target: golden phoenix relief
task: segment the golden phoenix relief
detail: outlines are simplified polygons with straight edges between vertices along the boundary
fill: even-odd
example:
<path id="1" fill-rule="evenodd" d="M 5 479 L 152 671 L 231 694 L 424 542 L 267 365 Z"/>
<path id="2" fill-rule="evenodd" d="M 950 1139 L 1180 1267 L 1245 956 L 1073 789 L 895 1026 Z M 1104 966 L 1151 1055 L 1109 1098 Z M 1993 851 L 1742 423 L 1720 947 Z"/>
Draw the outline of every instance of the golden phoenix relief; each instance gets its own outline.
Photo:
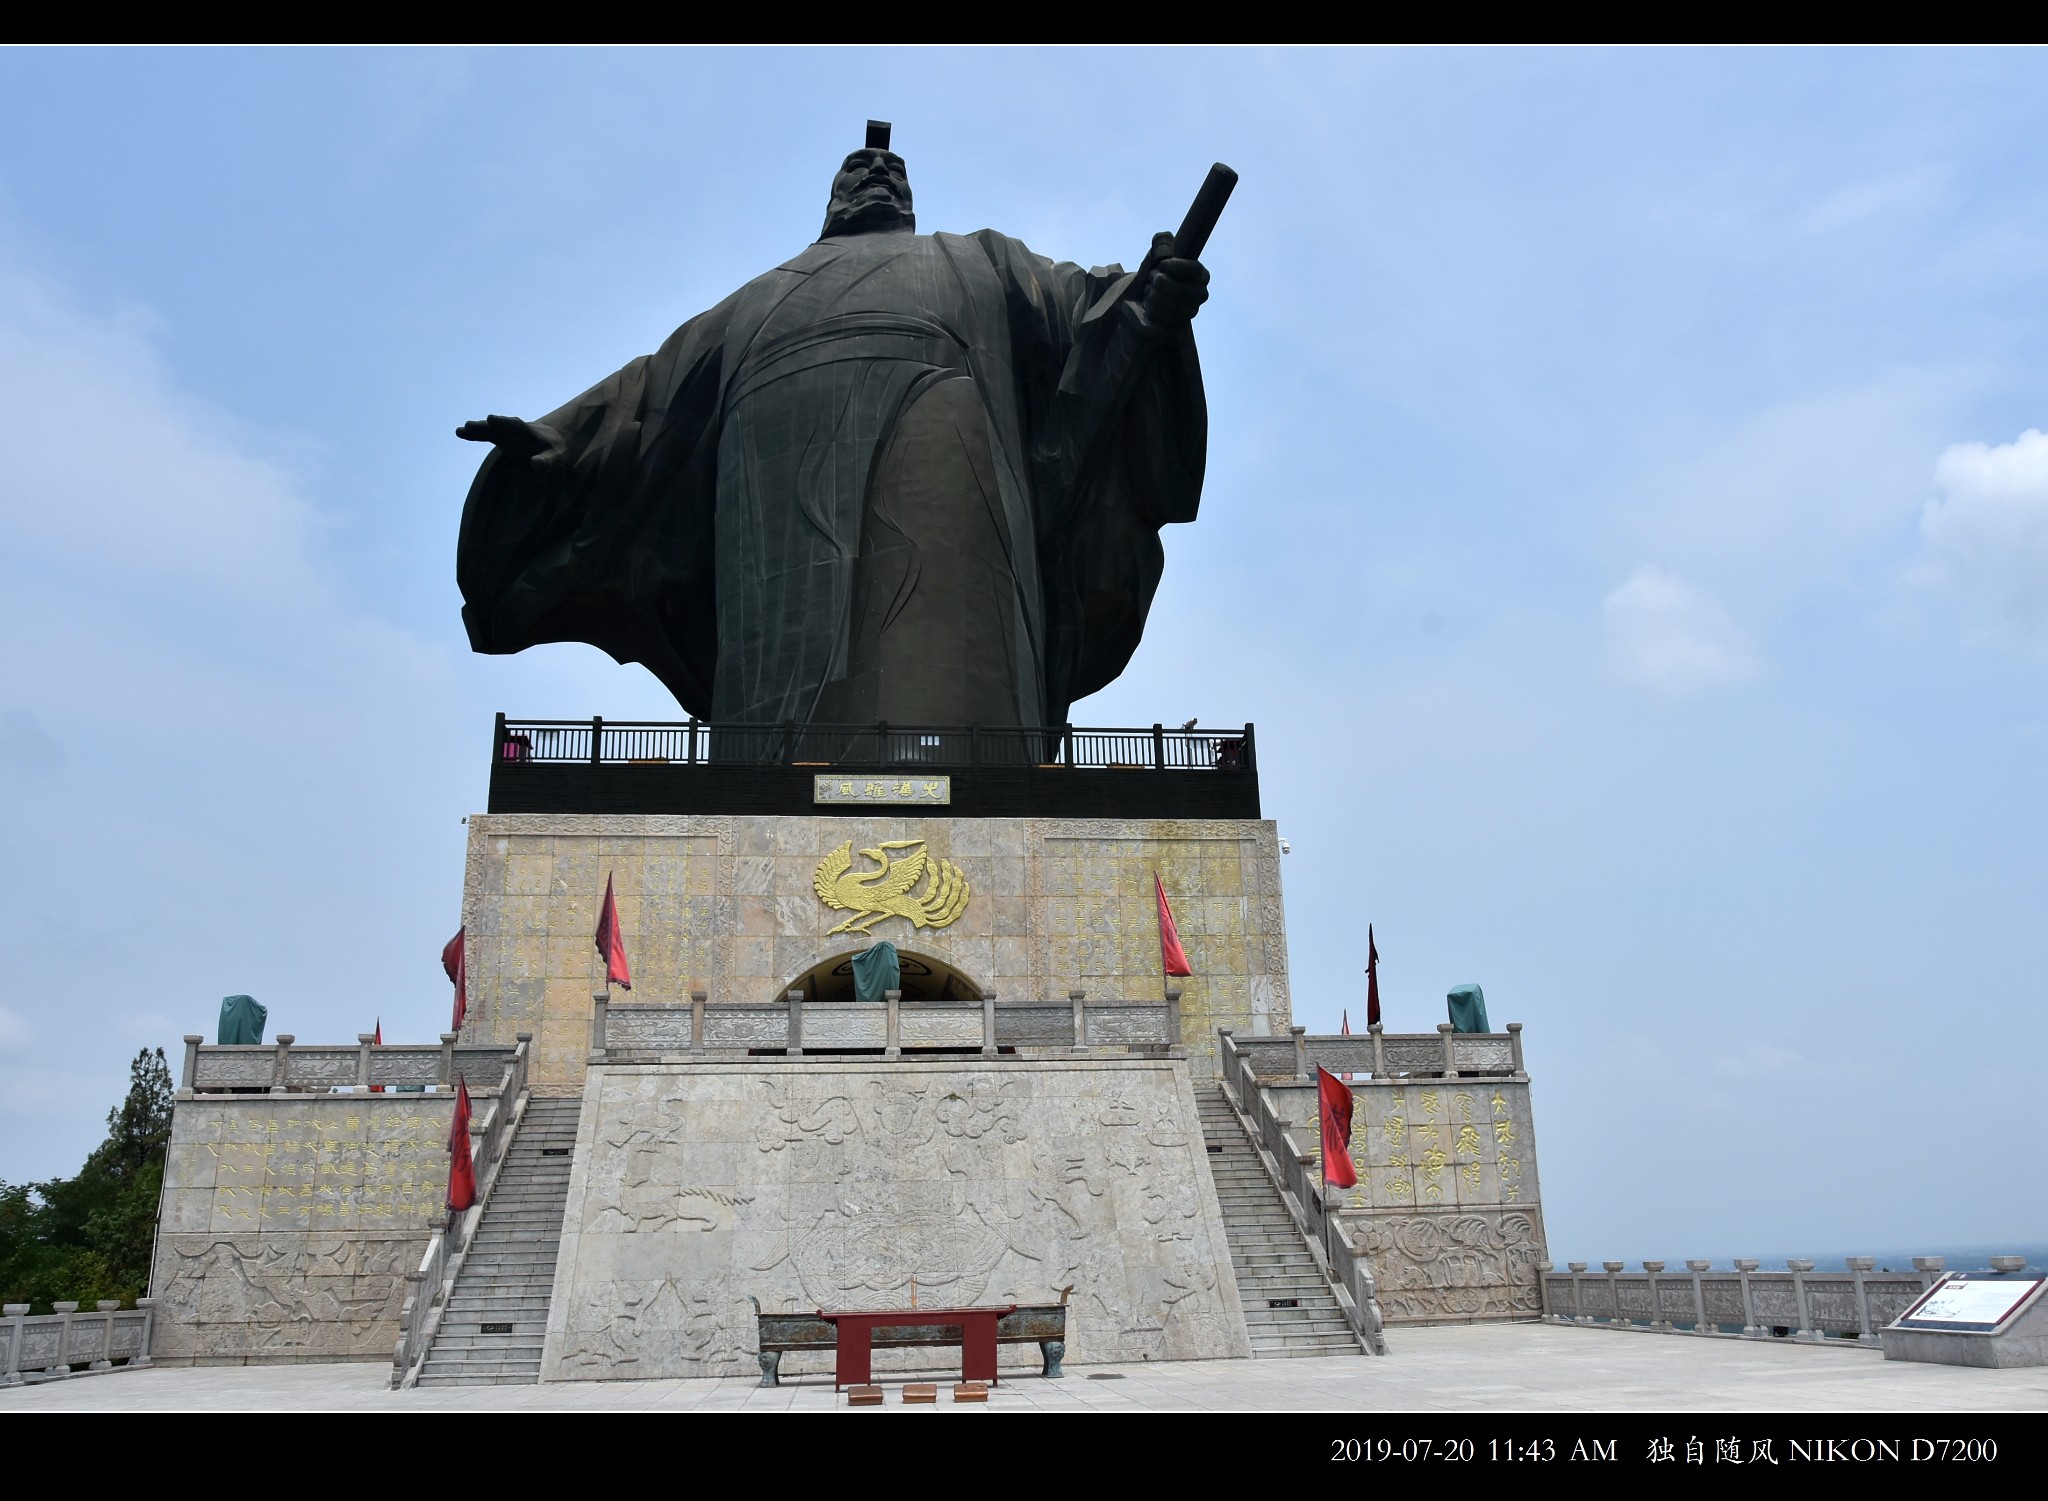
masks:
<path id="1" fill-rule="evenodd" d="M 828 908 L 855 913 L 827 932 L 869 934 L 874 924 L 888 917 L 903 917 L 917 928 L 944 928 L 958 919 L 969 901 L 970 886 L 960 869 L 949 861 L 929 856 L 922 839 L 887 841 L 860 851 L 862 860 L 873 862 L 873 870 L 855 870 L 851 838 L 825 857 L 814 873 L 814 890 Z M 915 889 L 921 881 L 927 882 L 921 895 Z M 907 852 L 892 859 L 891 851 Z"/>

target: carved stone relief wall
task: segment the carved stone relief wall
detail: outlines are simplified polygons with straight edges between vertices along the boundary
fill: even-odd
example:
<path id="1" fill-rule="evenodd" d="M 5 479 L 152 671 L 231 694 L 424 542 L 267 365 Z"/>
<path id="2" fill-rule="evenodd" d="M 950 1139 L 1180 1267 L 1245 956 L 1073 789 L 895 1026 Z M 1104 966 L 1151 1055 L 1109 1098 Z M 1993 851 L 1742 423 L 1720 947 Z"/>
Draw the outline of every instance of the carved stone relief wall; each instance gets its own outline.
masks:
<path id="1" fill-rule="evenodd" d="M 175 1108 L 151 1290 L 159 1300 L 153 1358 L 176 1364 L 348 1359 L 390 1360 L 408 1271 L 417 1265 L 429 1239 L 429 1221 L 446 1199 L 451 1098 L 387 1094 L 343 1097 L 252 1096 L 179 1101 Z"/>
<path id="2" fill-rule="evenodd" d="M 598 966 L 592 940 L 607 875 L 612 878 L 635 987 L 621 1002 L 685 1003 L 691 990 L 705 990 L 712 1004 L 770 1001 L 820 962 L 865 946 L 865 938 L 827 932 L 845 917 L 819 900 L 812 877 L 826 855 L 851 839 L 856 851 L 912 839 L 963 873 L 973 895 L 945 928 L 917 928 L 904 916 L 879 921 L 871 934 L 954 967 L 1007 1000 L 1062 999 L 1077 986 L 1095 1000 L 1158 999 L 1163 989 L 1152 873 L 1164 881 L 1195 975 L 1182 980 L 1184 1033 L 1197 1076 L 1212 1072 L 1217 1026 L 1248 1036 L 1285 1032 L 1291 1018 L 1277 839 L 1271 821 L 1138 821 L 638 815 L 478 815 L 471 818 L 464 912 L 468 943 L 468 1039 L 506 1042 L 519 1030 L 534 1033 L 533 1083 L 543 1093 L 580 1089 Z"/>
<path id="3" fill-rule="evenodd" d="M 1488 1078 L 1354 1081 L 1353 1162 L 1359 1184 L 1332 1194 L 1331 1203 L 1367 1245 L 1388 1325 L 1535 1318 L 1542 1312 L 1536 1265 L 1546 1257 L 1529 1083 Z"/>
<path id="4" fill-rule="evenodd" d="M 914 1294 L 922 1307 L 1055 1301 L 1071 1285 L 1068 1362 L 1246 1357 L 1250 1350 L 1184 1062 L 1076 1058 L 1071 1061 L 905 1062 L 888 1065 L 756 1062 L 683 1066 L 599 1066 L 588 1079 L 543 1363 L 544 1381 L 742 1374 L 756 1369 L 752 1294 L 766 1310 L 907 1308 Z"/>

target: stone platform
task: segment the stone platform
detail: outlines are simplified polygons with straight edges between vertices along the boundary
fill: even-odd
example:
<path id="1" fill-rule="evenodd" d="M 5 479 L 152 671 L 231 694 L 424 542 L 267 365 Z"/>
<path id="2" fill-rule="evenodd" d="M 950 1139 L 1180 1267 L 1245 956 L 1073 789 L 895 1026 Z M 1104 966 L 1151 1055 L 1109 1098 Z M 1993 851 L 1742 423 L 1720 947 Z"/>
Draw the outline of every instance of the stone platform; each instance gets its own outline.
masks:
<path id="1" fill-rule="evenodd" d="M 540 1093 L 579 1093 L 591 1041 L 592 993 L 600 981 L 591 939 L 608 877 L 612 881 L 635 987 L 622 1003 L 689 1006 L 692 991 L 706 992 L 709 1006 L 778 1001 L 794 986 L 825 1000 L 851 990 L 850 957 L 883 937 L 902 952 L 905 999 L 1061 1000 L 1078 988 L 1092 1001 L 1160 1000 L 1163 994 L 1154 873 L 1164 882 L 1195 975 L 1172 982 L 1183 992 L 1183 1032 L 1196 1078 L 1212 1074 L 1217 1027 L 1248 1037 L 1286 1034 L 1291 1015 L 1277 835 L 1270 820 L 1151 820 L 919 817 L 881 808 L 872 816 L 480 814 L 470 818 L 464 901 L 469 1008 L 463 1041 L 510 1044 L 518 1031 L 535 1034 L 532 1086 Z M 948 862 L 968 886 L 966 905 L 940 925 L 887 916 L 864 932 L 831 932 L 859 914 L 827 906 L 814 887 L 821 863 L 849 844 L 856 872 L 869 867 L 862 850 Z"/>
<path id="2" fill-rule="evenodd" d="M 1058 1381 L 1006 1375 L 987 1406 L 904 1407 L 897 1399 L 859 1413 L 1016 1412 L 1320 1412 L 1365 1414 L 1490 1413 L 1907 1413 L 1925 1416 L 2048 1411 L 2048 1371 L 1970 1369 L 1885 1362 L 1875 1350 L 1671 1339 L 1525 1324 L 1409 1328 L 1390 1334 L 1391 1358 L 1149 1363 L 1095 1368 L 1102 1381 L 1075 1372 Z M 0 1390 L 0 1412 L 230 1412 L 511 1411 L 814 1412 L 848 1411 L 828 1376 L 804 1378 L 763 1390 L 756 1377 L 553 1383 L 530 1386 L 386 1388 L 386 1373 L 363 1363 L 270 1368 L 159 1368 Z"/>
<path id="3" fill-rule="evenodd" d="M 1068 1363 L 1249 1357 L 1250 1347 L 1185 1061 L 1176 1058 L 1095 1057 L 907 1060 L 800 1058 L 654 1064 L 593 1063 L 587 1076 L 540 1380 L 738 1375 L 755 1370 L 752 1296 L 768 1311 L 1054 1302 L 1071 1286 Z"/>

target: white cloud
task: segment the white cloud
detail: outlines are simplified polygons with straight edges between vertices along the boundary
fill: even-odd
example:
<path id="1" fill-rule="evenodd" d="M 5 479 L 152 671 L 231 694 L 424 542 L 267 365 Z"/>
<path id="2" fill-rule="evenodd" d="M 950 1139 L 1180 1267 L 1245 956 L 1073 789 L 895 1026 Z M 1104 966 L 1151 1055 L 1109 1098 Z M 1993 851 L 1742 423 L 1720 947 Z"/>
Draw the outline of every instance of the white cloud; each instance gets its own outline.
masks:
<path id="1" fill-rule="evenodd" d="M 1738 683 L 1754 676 L 1760 665 L 1754 651 L 1731 617 L 1713 599 L 1670 572 L 1650 564 L 1641 564 L 1602 604 L 1609 641 L 1626 676 L 1661 691 L 1680 695 Z"/>
<path id="2" fill-rule="evenodd" d="M 1977 635 L 2048 653 L 2048 435 L 2030 428 L 2012 443 L 1994 446 L 1979 442 L 1951 445 L 1937 460 L 1934 478 L 1943 495 L 1927 503 L 1920 518 L 1922 553 L 1914 574 L 1921 583 L 1949 596 Z"/>

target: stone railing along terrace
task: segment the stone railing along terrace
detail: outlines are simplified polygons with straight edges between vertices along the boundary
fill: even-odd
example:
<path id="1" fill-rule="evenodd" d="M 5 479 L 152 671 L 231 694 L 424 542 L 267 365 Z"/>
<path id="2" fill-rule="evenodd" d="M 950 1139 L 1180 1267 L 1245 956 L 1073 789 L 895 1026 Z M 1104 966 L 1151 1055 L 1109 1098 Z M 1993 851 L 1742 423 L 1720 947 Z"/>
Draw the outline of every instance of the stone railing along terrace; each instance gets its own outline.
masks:
<path id="1" fill-rule="evenodd" d="M 142 1297 L 133 1309 L 123 1310 L 118 1300 L 100 1300 L 91 1311 L 82 1311 L 78 1301 L 57 1301 L 51 1315 L 30 1316 L 28 1304 L 6 1304 L 0 1322 L 0 1387 L 123 1368 L 148 1367 L 156 1300 Z"/>
<path id="2" fill-rule="evenodd" d="M 1505 1034 L 1458 1034 L 1449 1023 L 1440 1023 L 1435 1034 L 1387 1034 L 1376 1024 L 1365 1034 L 1308 1036 L 1304 1027 L 1296 1026 L 1284 1037 L 1249 1037 L 1227 1034 L 1241 1064 L 1257 1080 L 1292 1079 L 1312 1082 L 1317 1066 L 1341 1077 L 1349 1075 L 1376 1079 L 1487 1076 L 1525 1077 L 1520 1023 L 1509 1023 Z"/>
<path id="3" fill-rule="evenodd" d="M 377 1045 L 372 1034 L 360 1034 L 354 1045 L 297 1045 L 293 1034 L 280 1033 L 274 1043 L 249 1045 L 206 1045 L 199 1034 L 186 1034 L 181 1095 L 248 1092 L 314 1093 L 380 1087 L 389 1090 L 452 1090 L 458 1078 L 466 1080 L 472 1093 L 496 1085 L 515 1049 L 499 1045 L 458 1044 L 458 1033 L 442 1033 L 439 1045 Z"/>
<path id="4" fill-rule="evenodd" d="M 1724 1337 L 1858 1340 L 1876 1350 L 1876 1332 L 1900 1316 L 1945 1274 L 1945 1257 L 1913 1257 L 1913 1272 L 1877 1271 L 1875 1257 L 1848 1257 L 1845 1271 L 1816 1271 L 1814 1259 L 1789 1258 L 1783 1271 L 1762 1270 L 1757 1259 L 1736 1259 L 1731 1270 L 1716 1270 L 1709 1260 L 1687 1260 L 1682 1271 L 1669 1270 L 1664 1261 L 1643 1261 L 1639 1272 L 1625 1272 L 1621 1261 L 1604 1261 L 1596 1272 L 1586 1262 L 1573 1262 L 1562 1272 L 1546 1262 L 1541 1269 L 1544 1315 L 1561 1324 Z M 2026 1264 L 2022 1256 L 1993 1256 L 1992 1269 L 2015 1272 Z"/>
<path id="5" fill-rule="evenodd" d="M 446 1301 L 480 1223 L 515 1129 L 529 1102 L 528 1073 L 532 1034 L 518 1033 L 514 1048 L 494 1050 L 507 1056 L 492 1098 L 473 1112 L 469 1128 L 477 1191 L 474 1204 L 451 1221 L 446 1214 L 434 1218 L 429 1244 L 417 1269 L 406 1274 L 408 1290 L 400 1312 L 400 1333 L 394 1350 L 392 1386 L 413 1385 L 446 1308 Z"/>
<path id="6" fill-rule="evenodd" d="M 793 1056 L 875 1051 L 892 1058 L 906 1051 L 975 1051 L 992 1056 L 1003 1050 L 1084 1052 L 1103 1047 L 1159 1053 L 1181 1046 L 1180 992 L 1171 990 L 1161 1002 L 1088 1002 L 1085 991 L 1073 990 L 1065 1001 L 999 1001 L 993 994 L 974 1001 L 912 1002 L 891 990 L 883 1003 L 807 1002 L 802 991 L 793 989 L 782 1002 L 708 1005 L 706 992 L 692 992 L 689 1006 L 613 1005 L 605 995 L 595 996 L 591 1044 L 593 1062 L 707 1061 L 770 1052 Z"/>

